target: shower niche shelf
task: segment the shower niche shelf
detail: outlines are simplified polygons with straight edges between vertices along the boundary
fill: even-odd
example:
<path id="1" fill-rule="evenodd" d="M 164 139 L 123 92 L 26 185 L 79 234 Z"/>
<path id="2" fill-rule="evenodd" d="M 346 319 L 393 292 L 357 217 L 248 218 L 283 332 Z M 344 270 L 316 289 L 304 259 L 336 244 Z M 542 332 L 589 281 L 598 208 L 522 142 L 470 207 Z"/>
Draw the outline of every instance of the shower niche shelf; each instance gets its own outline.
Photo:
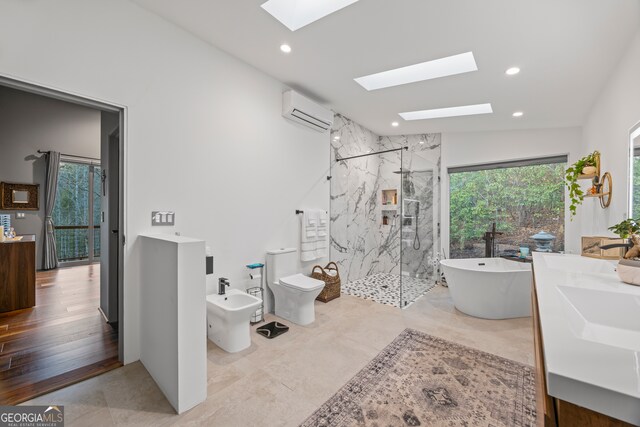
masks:
<path id="1" fill-rule="evenodd" d="M 381 190 L 381 202 L 383 206 L 397 206 L 398 202 L 398 190 L 396 189 L 383 189 L 385 190 Z"/>
<path id="2" fill-rule="evenodd" d="M 396 219 L 398 215 L 398 189 L 385 189 L 381 190 L 380 225 L 388 227 L 394 224 Z"/>

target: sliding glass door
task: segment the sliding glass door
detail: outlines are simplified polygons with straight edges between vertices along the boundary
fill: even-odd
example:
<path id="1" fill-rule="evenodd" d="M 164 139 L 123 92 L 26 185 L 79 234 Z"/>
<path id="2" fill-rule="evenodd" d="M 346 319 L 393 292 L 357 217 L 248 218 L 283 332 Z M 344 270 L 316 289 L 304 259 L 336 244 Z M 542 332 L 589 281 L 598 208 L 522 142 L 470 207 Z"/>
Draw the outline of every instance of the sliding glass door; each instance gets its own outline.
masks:
<path id="1" fill-rule="evenodd" d="M 55 225 L 55 234 L 58 259 L 64 265 L 93 263 L 99 261 L 100 253 L 101 178 L 101 169 L 99 164 L 61 161 L 59 175 L 55 207 L 53 213 L 53 221 Z"/>

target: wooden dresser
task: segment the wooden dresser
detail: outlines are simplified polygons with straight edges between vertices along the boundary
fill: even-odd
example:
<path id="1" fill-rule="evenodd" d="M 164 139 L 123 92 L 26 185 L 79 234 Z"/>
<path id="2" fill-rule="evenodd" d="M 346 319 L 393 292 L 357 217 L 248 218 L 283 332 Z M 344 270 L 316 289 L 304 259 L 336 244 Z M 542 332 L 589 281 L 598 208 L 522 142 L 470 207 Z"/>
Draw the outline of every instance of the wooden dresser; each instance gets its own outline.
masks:
<path id="1" fill-rule="evenodd" d="M 0 312 L 5 312 L 32 307 L 36 305 L 35 296 L 35 284 L 36 270 L 35 266 L 36 244 L 34 235 L 24 235 L 20 241 L 10 241 L 0 242 Z"/>

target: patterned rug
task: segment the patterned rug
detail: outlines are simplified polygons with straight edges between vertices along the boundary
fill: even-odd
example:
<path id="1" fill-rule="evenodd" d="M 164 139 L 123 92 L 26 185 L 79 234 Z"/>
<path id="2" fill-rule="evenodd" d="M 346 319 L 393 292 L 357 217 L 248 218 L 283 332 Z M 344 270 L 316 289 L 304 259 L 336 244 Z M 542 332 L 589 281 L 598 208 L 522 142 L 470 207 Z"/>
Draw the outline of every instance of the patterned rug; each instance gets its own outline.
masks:
<path id="1" fill-rule="evenodd" d="M 318 426 L 461 426 L 524 427 L 536 425 L 535 374 L 532 367 L 441 339 L 407 328 L 372 361 L 307 419 L 301 425 L 305 427 Z"/>
<path id="2" fill-rule="evenodd" d="M 366 299 L 370 299 L 376 302 L 397 307 L 401 307 L 400 294 L 400 289 L 402 285 L 402 308 L 406 308 L 412 303 L 435 286 L 435 282 L 424 279 L 413 278 L 402 276 L 402 283 L 400 280 L 401 276 L 387 273 L 377 273 L 349 282 L 342 284 L 342 291 L 343 293 L 360 297 Z"/>

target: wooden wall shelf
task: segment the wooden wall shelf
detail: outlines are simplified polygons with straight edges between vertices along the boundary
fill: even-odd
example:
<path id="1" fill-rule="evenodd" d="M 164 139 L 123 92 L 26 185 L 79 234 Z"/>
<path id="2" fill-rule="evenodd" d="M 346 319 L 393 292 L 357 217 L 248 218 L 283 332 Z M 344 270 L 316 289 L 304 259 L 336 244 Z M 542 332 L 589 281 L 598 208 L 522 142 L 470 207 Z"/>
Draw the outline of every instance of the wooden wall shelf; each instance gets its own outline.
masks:
<path id="1" fill-rule="evenodd" d="M 608 171 L 601 175 L 601 167 L 600 154 L 596 154 L 596 172 L 593 174 L 585 174 L 579 175 L 578 179 L 582 180 L 586 180 L 588 179 L 592 181 L 592 186 L 600 186 L 600 191 L 595 194 L 585 194 L 583 198 L 598 198 L 603 209 L 608 207 L 610 205 L 612 196 L 612 178 L 610 173 Z"/>

